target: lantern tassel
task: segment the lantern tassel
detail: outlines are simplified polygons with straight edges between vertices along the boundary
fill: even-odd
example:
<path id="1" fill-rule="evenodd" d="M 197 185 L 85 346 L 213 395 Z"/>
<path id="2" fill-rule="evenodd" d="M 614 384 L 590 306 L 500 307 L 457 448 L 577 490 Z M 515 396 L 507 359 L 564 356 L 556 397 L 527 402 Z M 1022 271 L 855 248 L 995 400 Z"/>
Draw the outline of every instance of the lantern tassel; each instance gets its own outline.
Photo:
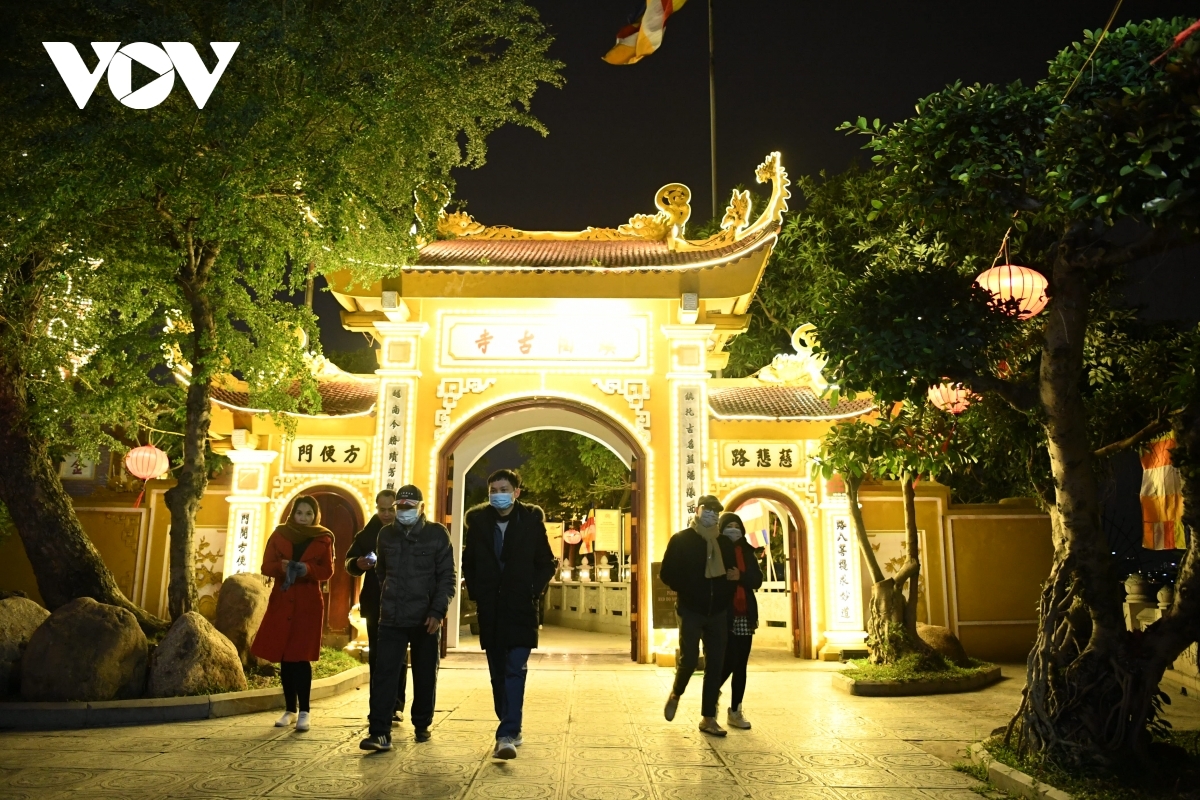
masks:
<path id="1" fill-rule="evenodd" d="M 140 507 L 140 504 L 144 496 L 146 487 L 146 483 L 144 480 L 142 489 L 135 501 L 134 508 L 136 509 Z"/>

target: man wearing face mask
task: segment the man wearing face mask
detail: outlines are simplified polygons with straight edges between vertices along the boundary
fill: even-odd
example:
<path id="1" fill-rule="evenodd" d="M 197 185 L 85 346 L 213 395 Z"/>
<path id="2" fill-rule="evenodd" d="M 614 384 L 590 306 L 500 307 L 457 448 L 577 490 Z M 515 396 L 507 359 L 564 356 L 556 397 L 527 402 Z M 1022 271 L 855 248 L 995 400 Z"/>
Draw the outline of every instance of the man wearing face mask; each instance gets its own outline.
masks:
<path id="1" fill-rule="evenodd" d="M 719 532 L 718 522 L 723 506 L 715 496 L 706 495 L 698 499 L 695 516 L 690 527 L 673 535 L 669 541 L 662 561 L 660 577 L 677 595 L 680 656 L 677 663 L 674 684 L 664 708 L 664 716 L 669 721 L 674 719 L 680 697 L 684 692 L 698 663 L 700 641 L 704 642 L 705 664 L 702 693 L 700 730 L 708 735 L 725 736 L 727 732 L 716 722 L 717 705 L 722 679 L 728 627 L 728 612 L 734 591 L 741 576 L 736 564 L 733 542 Z"/>
<path id="2" fill-rule="evenodd" d="M 397 695 L 397 686 L 404 667 L 404 651 L 411 646 L 413 686 L 411 717 L 417 742 L 429 741 L 435 702 L 437 676 L 440 657 L 440 628 L 457 585 L 452 548 L 448 531 L 442 524 L 425 519 L 422 493 L 416 486 L 406 485 L 396 492 L 398 510 L 393 524 L 382 527 L 378 533 L 376 572 L 380 588 L 379 626 L 375 658 L 371 671 L 369 736 L 359 744 L 363 750 L 387 750 L 391 748 L 391 726 Z"/>
<path id="3" fill-rule="evenodd" d="M 380 587 L 375 569 L 378 533 L 382 527 L 392 524 L 396 518 L 396 492 L 389 488 L 378 493 L 376 500 L 376 513 L 362 530 L 358 532 L 346 555 L 345 567 L 349 575 L 363 578 L 359 594 L 359 609 L 367 629 L 369 665 L 374 669 L 378 636 Z M 397 685 L 397 700 L 393 720 L 402 721 L 405 702 L 407 670 L 401 669 Z"/>
<path id="4" fill-rule="evenodd" d="M 522 742 L 522 714 L 527 662 L 532 648 L 538 645 L 538 621 L 537 604 L 542 592 L 556 571 L 541 508 L 520 502 L 520 476 L 513 470 L 501 469 L 488 476 L 489 502 L 470 509 L 466 516 L 462 569 L 467 589 L 477 605 L 481 647 L 486 651 L 496 714 L 499 720 L 493 758 L 512 759 Z"/>

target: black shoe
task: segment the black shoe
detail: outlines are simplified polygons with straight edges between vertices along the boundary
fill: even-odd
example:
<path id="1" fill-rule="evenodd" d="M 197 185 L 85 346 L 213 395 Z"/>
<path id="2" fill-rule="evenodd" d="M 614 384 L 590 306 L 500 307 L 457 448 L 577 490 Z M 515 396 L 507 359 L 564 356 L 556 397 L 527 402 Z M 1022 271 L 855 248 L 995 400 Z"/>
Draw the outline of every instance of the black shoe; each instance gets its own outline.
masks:
<path id="1" fill-rule="evenodd" d="M 431 731 L 427 728 L 419 728 L 415 730 L 415 738 L 417 742 L 425 742 L 431 740 Z"/>
<path id="2" fill-rule="evenodd" d="M 374 735 L 368 737 L 360 742 L 360 749 L 371 751 L 383 751 L 390 750 L 392 746 L 388 735 Z"/>

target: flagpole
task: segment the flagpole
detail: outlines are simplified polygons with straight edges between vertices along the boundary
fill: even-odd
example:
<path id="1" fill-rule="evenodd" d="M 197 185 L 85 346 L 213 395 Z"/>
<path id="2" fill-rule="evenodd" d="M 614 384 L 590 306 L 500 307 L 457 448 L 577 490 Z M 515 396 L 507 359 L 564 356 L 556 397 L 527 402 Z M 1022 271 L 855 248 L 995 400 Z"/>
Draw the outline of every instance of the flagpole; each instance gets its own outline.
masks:
<path id="1" fill-rule="evenodd" d="M 711 176 L 712 219 L 716 219 L 718 206 L 717 179 L 716 130 L 715 95 L 714 29 L 713 20 L 713 0 L 708 0 L 708 27 L 710 126 Z"/>

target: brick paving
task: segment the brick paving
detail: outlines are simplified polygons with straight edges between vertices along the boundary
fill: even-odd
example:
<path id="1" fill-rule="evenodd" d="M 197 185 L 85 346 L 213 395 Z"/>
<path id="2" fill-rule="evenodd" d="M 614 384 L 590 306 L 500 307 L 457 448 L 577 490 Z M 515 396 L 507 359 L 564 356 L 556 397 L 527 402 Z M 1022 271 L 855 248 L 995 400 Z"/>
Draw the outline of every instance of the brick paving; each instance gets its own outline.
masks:
<path id="1" fill-rule="evenodd" d="M 0 798 L 398 798 L 524 800 L 688 800 L 837 798 L 843 800 L 978 800 L 975 781 L 948 766 L 965 745 L 1004 723 L 1018 701 L 1023 669 L 1005 667 L 1006 681 L 971 694 L 889 699 L 852 698 L 831 688 L 828 665 L 765 656 L 752 666 L 745 707 L 755 729 L 716 740 L 699 733 L 699 676 L 694 679 L 673 723 L 663 721 L 662 705 L 670 685 L 671 671 L 633 664 L 614 656 L 535 658 L 529 672 L 523 746 L 513 762 L 490 759 L 495 723 L 485 667 L 479 655 L 452 655 L 443 663 L 432 742 L 417 744 L 407 721 L 395 727 L 391 752 L 366 754 L 357 747 L 366 730 L 367 687 L 314 703 L 313 728 L 307 734 L 271 727 L 278 712 L 185 723 L 55 732 L 0 732 Z"/>

